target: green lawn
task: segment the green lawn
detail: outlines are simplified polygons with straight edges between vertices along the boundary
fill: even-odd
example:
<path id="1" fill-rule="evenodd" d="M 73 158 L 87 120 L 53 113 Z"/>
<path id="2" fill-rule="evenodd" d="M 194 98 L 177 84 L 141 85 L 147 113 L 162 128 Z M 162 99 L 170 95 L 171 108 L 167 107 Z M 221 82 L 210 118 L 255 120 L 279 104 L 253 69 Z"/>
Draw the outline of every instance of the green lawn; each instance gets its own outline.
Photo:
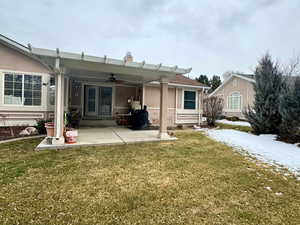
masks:
<path id="1" fill-rule="evenodd" d="M 199 132 L 184 132 L 176 132 L 179 141 L 171 142 L 151 143 L 115 146 L 92 147 L 70 150 L 54 151 L 54 150 L 34 152 L 34 147 L 40 140 L 29 140 L 12 144 L 0 145 L 0 225 L 25 224 L 90 224 L 192 224 L 300 224 L 300 182 L 291 176 L 285 177 L 262 165 L 258 165 L 235 152 L 229 147 L 211 140 Z M 271 191 L 265 188 L 271 186 Z M 281 196 L 274 194 L 281 192 Z"/>

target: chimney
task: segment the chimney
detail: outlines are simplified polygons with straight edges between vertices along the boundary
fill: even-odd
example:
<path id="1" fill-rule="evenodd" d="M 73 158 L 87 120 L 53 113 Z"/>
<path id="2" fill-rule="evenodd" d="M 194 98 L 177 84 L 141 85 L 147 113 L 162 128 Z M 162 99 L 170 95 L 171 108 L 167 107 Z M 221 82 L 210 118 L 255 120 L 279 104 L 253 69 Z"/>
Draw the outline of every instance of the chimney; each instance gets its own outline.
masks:
<path id="1" fill-rule="evenodd" d="M 133 57 L 131 53 L 131 52 L 128 51 L 124 57 L 124 61 L 129 62 L 133 62 Z"/>

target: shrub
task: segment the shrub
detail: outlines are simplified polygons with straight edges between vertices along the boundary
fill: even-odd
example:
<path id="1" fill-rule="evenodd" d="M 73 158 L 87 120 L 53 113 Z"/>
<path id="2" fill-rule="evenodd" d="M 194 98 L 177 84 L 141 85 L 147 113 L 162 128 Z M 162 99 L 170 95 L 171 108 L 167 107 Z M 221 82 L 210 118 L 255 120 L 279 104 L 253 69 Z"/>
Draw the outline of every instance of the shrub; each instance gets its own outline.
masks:
<path id="1" fill-rule="evenodd" d="M 223 107 L 223 99 L 217 96 L 213 96 L 211 97 L 205 98 L 203 102 L 204 106 L 204 112 L 206 116 L 207 120 L 206 119 L 208 126 L 215 126 L 215 121 L 222 115 Z"/>
<path id="2" fill-rule="evenodd" d="M 46 133 L 45 123 L 53 121 L 49 119 L 50 120 L 46 120 L 40 119 L 38 120 L 37 121 L 37 125 L 35 126 L 38 131 L 39 134 L 46 134 L 47 132 Z"/>
<path id="3" fill-rule="evenodd" d="M 232 117 L 226 117 L 227 120 L 232 121 L 240 121 L 239 117 L 235 116 L 230 116 Z"/>
<path id="4" fill-rule="evenodd" d="M 248 108 L 244 111 L 244 115 L 251 125 L 254 133 L 259 134 L 278 134 L 279 130 L 279 126 L 281 122 L 281 116 L 279 112 L 279 97 L 281 93 L 284 83 L 282 73 L 279 68 L 278 64 L 273 62 L 270 55 L 266 54 L 260 61 L 255 71 L 255 81 L 254 86 L 255 96 L 254 103 L 253 107 L 248 106 Z"/>
<path id="5" fill-rule="evenodd" d="M 74 108 L 70 108 L 68 113 L 66 115 L 67 121 L 67 125 L 68 127 L 77 128 L 79 127 L 79 124 L 81 120 L 81 111 L 78 109 Z"/>
<path id="6" fill-rule="evenodd" d="M 279 139 L 284 140 L 290 142 L 295 142 L 299 141 L 299 135 L 298 133 L 300 125 L 300 77 L 295 78 L 297 79 L 292 79 L 292 77 L 288 77 L 290 81 L 286 80 L 286 88 L 282 90 L 281 95 L 279 99 L 279 111 L 281 115 L 282 119 L 281 123 L 279 127 Z"/>

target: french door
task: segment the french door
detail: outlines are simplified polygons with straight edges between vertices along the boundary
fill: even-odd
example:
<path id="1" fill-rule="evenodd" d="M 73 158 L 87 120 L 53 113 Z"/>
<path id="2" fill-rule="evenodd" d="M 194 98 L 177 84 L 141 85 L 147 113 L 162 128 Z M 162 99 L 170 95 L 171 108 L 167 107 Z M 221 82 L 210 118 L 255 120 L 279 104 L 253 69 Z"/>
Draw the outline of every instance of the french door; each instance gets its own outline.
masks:
<path id="1" fill-rule="evenodd" d="M 94 86 L 90 85 L 86 85 L 85 88 L 85 115 L 86 117 L 90 117 L 102 119 L 106 119 L 111 118 L 112 110 L 112 88 L 110 87 Z"/>

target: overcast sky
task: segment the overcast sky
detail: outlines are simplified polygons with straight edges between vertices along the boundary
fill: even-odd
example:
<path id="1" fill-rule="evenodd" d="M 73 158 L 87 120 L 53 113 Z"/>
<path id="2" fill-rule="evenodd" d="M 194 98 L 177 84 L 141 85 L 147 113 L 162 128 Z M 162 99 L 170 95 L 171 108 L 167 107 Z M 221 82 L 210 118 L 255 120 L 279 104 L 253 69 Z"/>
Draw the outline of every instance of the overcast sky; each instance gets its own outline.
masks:
<path id="1" fill-rule="evenodd" d="M 54 49 L 58 47 L 62 50 L 101 56 L 105 55 L 115 58 L 122 58 L 127 51 L 131 51 L 135 61 L 145 61 L 149 63 L 162 63 L 166 65 L 177 65 L 181 67 L 192 67 L 191 78 L 205 73 L 210 76 L 214 74 L 222 75 L 225 71 L 238 71 L 248 73 L 252 72 L 258 59 L 267 51 L 277 59 L 283 61 L 300 53 L 300 0 L 190 0 L 186 1 L 178 0 L 110 0 L 106 1 L 94 0 L 22 0 L 0 0 L 0 33 L 24 44 L 30 43 L 36 47 L 50 48 Z"/>

